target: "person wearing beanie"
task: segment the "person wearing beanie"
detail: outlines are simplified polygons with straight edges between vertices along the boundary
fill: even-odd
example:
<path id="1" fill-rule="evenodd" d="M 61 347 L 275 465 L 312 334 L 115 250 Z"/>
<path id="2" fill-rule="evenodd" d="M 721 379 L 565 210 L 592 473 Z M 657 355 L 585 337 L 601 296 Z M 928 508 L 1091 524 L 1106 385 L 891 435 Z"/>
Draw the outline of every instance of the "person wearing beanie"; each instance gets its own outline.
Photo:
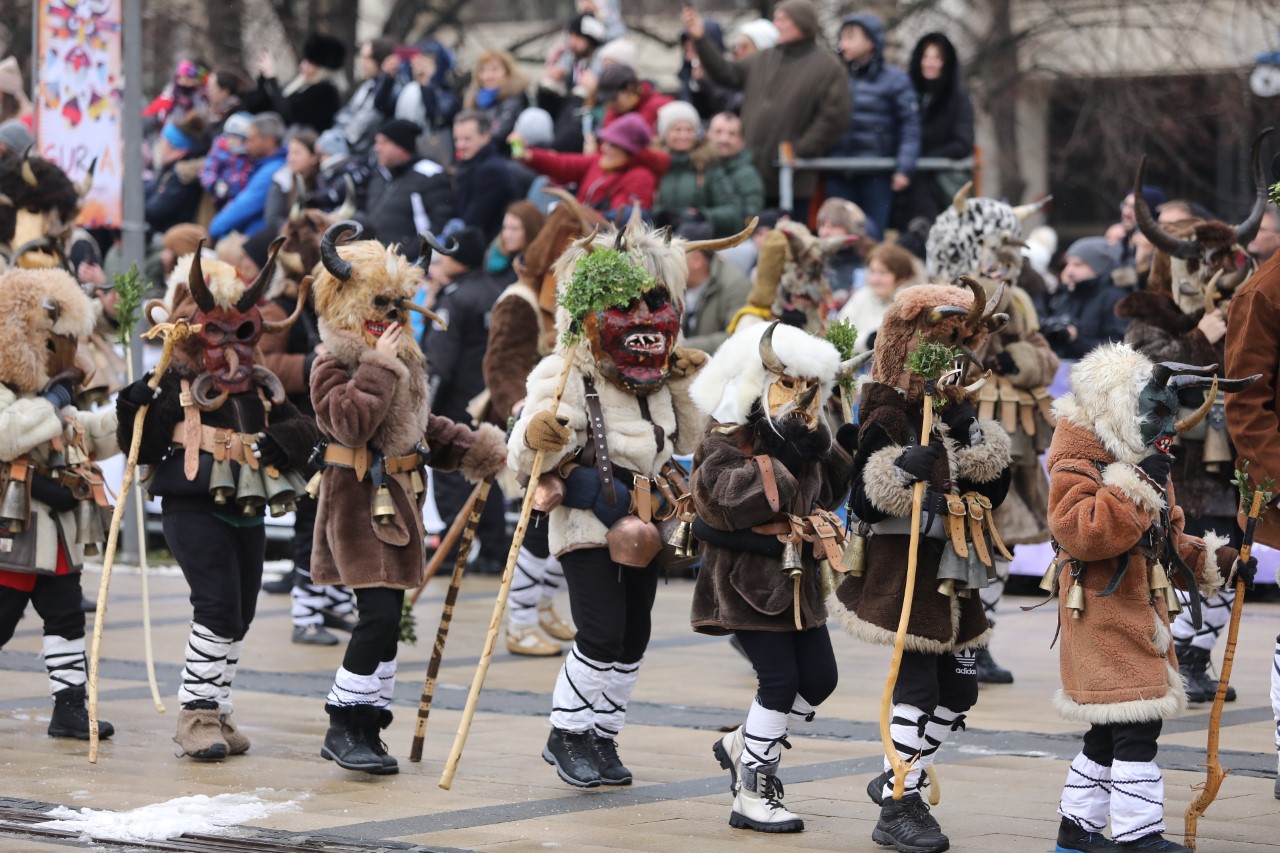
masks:
<path id="1" fill-rule="evenodd" d="M 353 155 L 362 159 L 370 152 L 377 129 L 386 118 L 375 103 L 379 84 L 383 81 L 392 79 L 400 62 L 395 56 L 396 41 L 388 37 L 378 37 L 362 44 L 359 49 L 355 71 L 359 84 L 346 103 L 335 116 L 333 126 L 344 135 Z M 391 71 L 384 70 L 384 65 L 390 65 Z"/>
<path id="2" fill-rule="evenodd" d="M 637 64 L 639 57 L 639 52 L 636 43 L 628 38 L 619 38 L 608 42 L 599 48 L 595 55 L 602 71 L 613 65 L 620 65 L 634 68 Z"/>
<path id="3" fill-rule="evenodd" d="M 723 208 L 738 209 L 737 201 L 710 141 L 701 138 L 701 121 L 696 109 L 688 102 L 674 101 L 663 106 L 658 113 L 659 137 L 661 148 L 655 157 L 662 153 L 670 159 L 659 184 L 654 213 L 655 225 L 676 227 L 683 222 L 705 222 L 711 218 L 710 210 Z M 741 222 L 731 227 L 725 236 L 741 229 Z"/>
<path id="4" fill-rule="evenodd" d="M 34 144 L 34 138 L 22 120 L 14 118 L 0 123 L 0 158 L 20 155 Z"/>
<path id="5" fill-rule="evenodd" d="M 146 191 L 145 204 L 145 219 L 152 234 L 165 232 L 174 225 L 194 220 L 204 192 L 198 178 L 209 146 L 205 138 L 206 123 L 199 114 L 192 112 L 175 121 L 166 123 L 154 148 L 155 164 L 158 168 L 156 177 Z"/>
<path id="6" fill-rule="evenodd" d="M 288 125 L 301 124 L 321 132 L 331 127 L 341 104 L 341 97 L 338 86 L 346 59 L 346 49 L 340 40 L 324 34 L 312 33 L 306 38 L 296 77 L 282 88 L 276 76 L 275 56 L 265 49 L 259 53 L 257 87 L 243 98 L 244 108 L 254 114 L 269 111 L 277 112 Z"/>
<path id="7" fill-rule="evenodd" d="M 843 18 L 839 32 L 839 54 L 846 67 L 848 102 L 856 119 L 828 152 L 833 157 L 891 157 L 896 164 L 891 171 L 877 173 L 828 172 L 825 177 L 826 195 L 851 200 L 867 213 L 872 238 L 881 238 L 888 224 L 896 192 L 902 192 L 911 185 L 920 151 L 920 125 L 915 88 L 909 75 L 900 68 L 887 64 L 884 57 L 885 31 L 880 18 L 868 13 L 859 13 Z"/>
<path id="8" fill-rule="evenodd" d="M 730 46 L 735 60 L 742 60 L 753 54 L 773 47 L 778 43 L 779 33 L 777 28 L 770 20 L 759 18 L 741 24 L 735 33 L 733 41 Z"/>
<path id="9" fill-rule="evenodd" d="M 681 10 L 683 29 L 693 37 L 701 65 L 713 81 L 743 93 L 741 112 L 745 140 L 755 166 L 764 181 L 767 206 L 778 207 L 779 186 L 776 162 L 780 143 L 790 142 L 797 158 L 822 157 L 847 129 L 851 116 L 845 72 L 839 60 L 819 44 L 816 12 L 810 0 L 785 0 L 776 7 L 773 22 L 779 33 L 777 45 L 740 60 L 727 60 L 707 34 L 702 16 L 687 4 Z M 816 185 L 816 173 L 801 171 L 794 177 L 793 196 L 795 209 L 806 210 Z"/>
<path id="10" fill-rule="evenodd" d="M 1128 321 L 1117 316 L 1115 306 L 1128 292 L 1113 285 L 1110 274 L 1121 265 L 1121 247 L 1100 237 L 1085 237 L 1071 244 L 1064 255 L 1064 266 L 1059 276 L 1062 287 L 1049 299 L 1049 316 L 1041 322 L 1042 332 L 1060 358 L 1079 359 L 1100 344 L 1124 341 Z"/>
<path id="11" fill-rule="evenodd" d="M 592 15 L 584 13 L 571 19 L 564 42 L 554 45 L 549 52 L 536 91 L 535 104 L 553 116 L 555 127 L 555 148 L 560 151 L 581 152 L 584 147 L 584 133 L 590 132 L 592 121 L 598 121 L 599 113 L 594 111 L 589 119 L 581 115 L 590 91 L 594 90 L 601 69 L 595 55 L 601 45 L 608 41 L 604 24 Z"/>
<path id="12" fill-rule="evenodd" d="M 246 141 L 253 116 L 242 111 L 229 115 L 223 123 L 221 132 L 214 138 L 209 153 L 201 167 L 199 179 L 202 187 L 212 200 L 215 212 L 220 210 L 244 188 L 253 172 L 252 160 L 247 153 Z"/>
<path id="13" fill-rule="evenodd" d="M 185 59 L 177 62 L 171 82 L 143 109 L 144 134 L 148 136 L 162 128 L 166 122 L 178 120 L 191 111 L 207 116 L 208 108 L 204 86 L 208 70 L 200 63 L 191 59 Z"/>
<path id="14" fill-rule="evenodd" d="M 420 128 L 414 122 L 403 119 L 393 119 L 384 123 L 375 136 L 373 151 L 376 165 L 369 177 L 367 193 L 358 218 L 374 228 L 377 240 L 388 246 L 399 246 L 401 253 L 411 259 L 417 259 L 420 247 L 419 235 L 426 232 L 439 233 L 454 215 L 452 183 L 443 166 L 432 160 L 418 157 L 416 150 Z"/>
<path id="15" fill-rule="evenodd" d="M 474 419 L 468 409 L 474 399 L 485 391 L 483 361 L 488 342 L 491 311 L 504 287 L 484 270 L 484 260 L 488 242 L 482 229 L 467 225 L 449 235 L 458 245 L 453 253 L 434 252 L 429 272 L 430 282 L 440 288 L 433 308 L 448 327 L 447 333 L 433 324 L 427 326 L 423 348 L 427 360 L 431 412 L 465 425 Z M 506 543 L 502 493 L 494 487 L 482 513 L 475 540 L 481 547 L 469 571 L 485 574 L 500 574 L 505 566 Z M 473 486 L 459 473 L 431 472 L 437 509 L 445 524 L 450 525 L 465 504 Z M 453 560 L 456 550 L 444 559 Z"/>
<path id="16" fill-rule="evenodd" d="M 518 140 L 522 149 L 518 158 L 540 173 L 563 185 L 577 184 L 577 200 L 611 218 L 619 212 L 629 210 L 634 203 L 639 203 L 644 210 L 652 209 L 657 181 L 666 168 L 666 156 L 647 150 L 653 135 L 649 125 L 641 116 L 631 113 L 621 117 L 599 132 L 599 150 L 594 154 L 571 154 L 523 146 L 523 141 L 513 134 L 513 139 Z"/>
<path id="17" fill-rule="evenodd" d="M 640 80 L 632 67 L 625 65 L 611 65 L 600 72 L 596 95 L 596 103 L 605 107 L 602 125 L 606 127 L 623 115 L 634 113 L 644 118 L 651 130 L 657 130 L 659 109 L 673 101 L 671 97 L 657 93 L 651 82 Z"/>

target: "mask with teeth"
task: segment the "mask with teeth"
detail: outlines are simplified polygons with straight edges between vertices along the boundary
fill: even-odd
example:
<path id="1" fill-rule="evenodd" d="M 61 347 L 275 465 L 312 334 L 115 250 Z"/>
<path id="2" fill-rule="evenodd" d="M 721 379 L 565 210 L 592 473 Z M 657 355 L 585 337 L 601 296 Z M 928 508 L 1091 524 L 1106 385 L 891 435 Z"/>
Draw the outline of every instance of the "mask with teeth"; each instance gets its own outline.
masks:
<path id="1" fill-rule="evenodd" d="M 1143 444 L 1164 453 L 1170 452 L 1173 440 L 1177 435 L 1175 424 L 1179 409 L 1178 394 L 1168 386 L 1160 386 L 1153 382 L 1143 388 L 1138 400 L 1138 413 Z"/>
<path id="2" fill-rule="evenodd" d="M 588 340 L 601 373 L 617 386 L 636 394 L 647 394 L 662 386 L 669 377 L 671 356 L 680 327 L 680 314 L 665 288 L 659 285 L 651 288 L 625 306 L 616 306 L 589 313 L 583 319 L 584 337 Z"/>

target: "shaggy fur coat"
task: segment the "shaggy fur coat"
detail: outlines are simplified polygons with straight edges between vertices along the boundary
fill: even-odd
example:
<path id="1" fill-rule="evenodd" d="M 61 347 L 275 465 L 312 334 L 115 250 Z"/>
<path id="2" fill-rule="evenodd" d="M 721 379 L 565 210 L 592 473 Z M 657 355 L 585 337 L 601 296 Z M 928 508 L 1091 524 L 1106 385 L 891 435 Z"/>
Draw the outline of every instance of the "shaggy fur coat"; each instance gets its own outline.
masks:
<path id="1" fill-rule="evenodd" d="M 866 568 L 862 577 L 846 576 L 827 603 L 831 616 L 853 635 L 868 642 L 892 646 L 900 617 L 906 577 L 913 486 L 905 480 L 894 463 L 908 445 L 918 444 L 922 415 L 921 401 L 909 401 L 898 388 L 870 381 L 863 388 L 860 404 L 859 446 L 852 469 L 852 506 L 856 516 L 874 527 L 867 544 Z M 938 568 L 946 542 L 940 518 L 921 537 L 913 599 L 906 640 L 907 650 L 936 654 L 986 646 L 990 629 L 979 595 L 964 596 L 939 594 Z M 1002 503 L 1009 488 L 1010 439 L 995 421 L 979 421 L 984 440 L 976 446 L 964 446 L 951 437 L 945 424 L 935 417 L 932 442 L 941 441 L 946 445 L 929 479 L 929 491 L 944 495 L 953 481 L 960 494 L 975 491 L 988 497 L 996 508 Z M 964 392 L 951 387 L 943 390 L 951 399 Z"/>
<path id="2" fill-rule="evenodd" d="M 311 395 L 320 432 L 329 440 L 349 447 L 372 446 L 388 456 L 409 455 L 420 440 L 429 447 L 431 467 L 444 471 L 458 470 L 475 483 L 499 468 L 505 453 L 502 432 L 487 424 L 475 431 L 428 412 L 425 362 L 417 352 L 412 359 L 394 358 L 367 347 L 360 336 L 322 325 L 322 334 L 330 352 L 317 359 L 311 371 Z M 344 584 L 350 587 L 417 588 L 425 570 L 422 517 L 425 494 L 415 496 L 409 472 L 386 477 L 397 512 L 391 524 L 380 524 L 371 517 L 375 486 L 370 475 L 358 481 L 352 468 L 326 467 L 319 494 L 311 571 L 315 584 Z"/>
<path id="3" fill-rule="evenodd" d="M 691 623 L 699 633 L 719 635 L 735 630 L 794 631 L 793 583 L 777 558 L 702 542 L 700 546 L 702 561 L 695 586 Z M 713 528 L 725 532 L 740 531 L 771 521 L 775 514 L 767 504 L 759 466 L 751 458 L 760 450 L 754 447 L 749 455 L 742 450 L 734 433 L 744 431 L 750 436 L 751 427 L 739 427 L 730 434 L 712 427 L 695 454 L 692 490 L 697 516 Z M 828 453 L 806 463 L 796 476 L 775 458 L 773 466 L 782 512 L 805 517 L 818 508 L 835 509 L 846 494 L 852 460 L 842 448 L 832 442 Z M 823 626 L 827 617 L 816 559 L 811 545 L 802 546 L 801 616 L 804 630 Z M 818 427 L 824 439 L 831 441 L 825 426 Z"/>

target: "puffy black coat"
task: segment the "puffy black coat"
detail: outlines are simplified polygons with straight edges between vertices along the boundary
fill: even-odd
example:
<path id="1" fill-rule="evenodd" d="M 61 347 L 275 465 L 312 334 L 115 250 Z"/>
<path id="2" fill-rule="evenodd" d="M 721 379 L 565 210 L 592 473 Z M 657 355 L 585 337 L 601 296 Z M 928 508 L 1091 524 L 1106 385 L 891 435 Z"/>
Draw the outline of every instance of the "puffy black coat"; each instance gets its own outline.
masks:
<path id="1" fill-rule="evenodd" d="M 467 225 L 476 227 L 484 231 L 486 243 L 497 236 L 501 229 L 506 207 L 517 198 L 507 160 L 499 154 L 496 143 L 491 142 L 469 160 L 457 163 L 454 180 L 456 216 Z"/>
<path id="2" fill-rule="evenodd" d="M 920 156 L 959 159 L 971 156 L 974 145 L 974 112 L 969 94 L 961 83 L 956 49 L 943 33 L 928 33 L 920 39 L 913 50 L 908 71 L 917 95 L 921 133 L 920 138 Z M 944 62 L 941 77 L 936 80 L 926 80 L 921 73 L 921 62 L 925 49 L 930 45 L 936 45 L 942 52 Z"/>
<path id="3" fill-rule="evenodd" d="M 833 156 L 867 156 L 894 157 L 897 163 L 895 171 L 913 175 L 920 150 L 920 128 L 915 89 L 905 71 L 884 63 L 884 29 L 878 18 L 868 14 L 854 14 L 842 19 L 841 28 L 853 25 L 859 26 L 868 34 L 875 46 L 871 60 L 861 67 L 848 66 L 848 84 L 853 120 L 829 153 Z"/>
<path id="4" fill-rule="evenodd" d="M 1117 316 L 1116 306 L 1130 291 L 1113 286 L 1109 275 L 1080 282 L 1072 291 L 1062 285 L 1049 301 L 1049 315 L 1041 324 L 1054 351 L 1062 358 L 1079 359 L 1101 343 L 1124 342 L 1128 321 Z M 1054 335 L 1052 327 L 1061 321 L 1068 321 L 1077 328 L 1077 338 L 1073 341 Z"/>
<path id="5" fill-rule="evenodd" d="M 483 369 L 484 354 L 487 349 L 492 308 L 504 287 L 482 271 L 474 270 L 459 276 L 442 290 L 435 309 L 448 326 L 446 333 L 433 324 L 428 327 L 423 348 L 427 359 L 428 380 L 431 391 L 431 412 L 462 424 L 470 423 L 471 417 L 466 411 L 467 404 L 485 389 Z"/>
<path id="6" fill-rule="evenodd" d="M 413 198 L 416 194 L 427 220 L 421 230 L 441 231 L 453 214 L 451 181 L 440 165 L 426 159 L 402 165 L 393 171 L 377 166 L 370 177 L 362 219 L 374 229 L 376 240 L 387 246 L 399 245 L 402 254 L 412 260 L 417 258 L 419 250 L 418 225 L 415 221 L 415 208 Z"/>

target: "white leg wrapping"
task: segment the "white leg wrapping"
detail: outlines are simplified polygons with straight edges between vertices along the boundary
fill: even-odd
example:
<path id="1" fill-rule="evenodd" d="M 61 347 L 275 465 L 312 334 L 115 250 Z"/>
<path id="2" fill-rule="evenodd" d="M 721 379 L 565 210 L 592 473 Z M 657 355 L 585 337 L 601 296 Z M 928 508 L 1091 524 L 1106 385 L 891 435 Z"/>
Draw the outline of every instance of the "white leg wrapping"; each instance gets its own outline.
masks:
<path id="1" fill-rule="evenodd" d="M 1273 666 L 1271 671 L 1270 690 L 1270 696 L 1273 712 L 1273 716 L 1276 722 L 1276 747 L 1280 752 L 1280 636 L 1278 636 L 1273 657 Z"/>
<path id="2" fill-rule="evenodd" d="M 379 679 L 379 697 L 376 704 L 382 708 L 387 708 L 391 705 L 394 695 L 397 666 L 397 659 L 389 661 L 380 662 L 375 672 L 375 676 Z"/>
<path id="3" fill-rule="evenodd" d="M 1101 833 L 1106 829 L 1112 796 L 1111 779 L 1112 769 L 1096 763 L 1089 759 L 1081 752 L 1076 755 L 1070 766 L 1060 802 L 1058 813 L 1087 831 Z"/>
<path id="4" fill-rule="evenodd" d="M 539 623 L 537 611 L 544 570 L 544 561 L 531 553 L 526 547 L 522 546 L 518 552 L 516 565 L 508 600 L 509 625 L 516 629 L 526 629 L 534 627 Z"/>
<path id="5" fill-rule="evenodd" d="M 354 593 L 347 587 L 342 585 L 325 585 L 321 587 L 324 591 L 326 599 L 326 609 L 340 615 L 346 616 L 355 613 Z"/>
<path id="6" fill-rule="evenodd" d="M 1111 769 L 1112 790 L 1110 799 L 1113 839 L 1120 843 L 1133 841 L 1149 834 L 1164 831 L 1164 786 L 1160 768 L 1153 762 L 1131 762 L 1115 760 Z"/>
<path id="7" fill-rule="evenodd" d="M 571 648 L 564 664 L 559 672 L 553 692 L 553 706 L 549 721 L 553 727 L 569 732 L 580 733 L 591 729 L 595 720 L 595 708 L 612 672 L 613 664 L 595 661 L 582 655 L 575 643 Z"/>
<path id="8" fill-rule="evenodd" d="M 379 705 L 381 690 L 381 680 L 377 674 L 359 675 L 340 667 L 336 673 L 334 682 L 326 700 L 329 705 L 338 706 L 367 705 Z"/>
<path id="9" fill-rule="evenodd" d="M 994 563 L 996 578 L 990 581 L 988 586 L 979 590 L 979 596 L 983 604 L 984 610 L 990 621 L 994 621 L 995 612 L 1002 597 L 1010 570 L 1010 563 L 1002 559 L 996 559 Z"/>
<path id="10" fill-rule="evenodd" d="M 219 636 L 204 626 L 193 622 L 188 640 L 182 682 L 177 696 L 181 704 L 201 700 L 219 702 L 228 655 L 233 642 L 231 638 Z"/>
<path id="11" fill-rule="evenodd" d="M 595 704 L 594 728 L 598 735 L 605 738 L 615 739 L 624 727 L 627 708 L 638 677 L 638 672 L 643 660 L 631 664 L 615 663 Z"/>
<path id="12" fill-rule="evenodd" d="M 789 721 L 789 714 L 764 708 L 757 700 L 752 702 L 743 731 L 744 749 L 741 759 L 742 766 L 747 768 L 774 767 L 779 763 L 783 746 L 789 746 L 786 740 Z"/>
<path id="13" fill-rule="evenodd" d="M 550 605 L 555 596 L 564 586 L 564 580 L 563 571 L 557 558 L 553 555 L 542 558 L 542 573 L 540 581 L 539 604 L 544 607 Z"/>
<path id="14" fill-rule="evenodd" d="M 311 583 L 310 574 L 298 569 L 300 577 L 290 591 L 292 624 L 296 627 L 304 627 L 323 624 L 323 611 L 329 606 L 325 586 Z"/>
<path id="15" fill-rule="evenodd" d="M 890 733 L 899 757 L 903 762 L 909 762 L 918 754 L 922 754 L 925 747 L 924 735 L 930 716 L 915 706 L 904 704 L 895 704 L 892 710 L 890 729 Z M 917 792 L 922 786 L 921 780 L 923 765 L 923 759 L 914 764 L 906 775 L 904 790 L 908 792 Z M 894 777 L 890 776 L 882 791 L 884 797 L 892 798 Z M 884 771 L 892 771 L 892 766 L 886 757 L 883 766 Z"/>
<path id="16" fill-rule="evenodd" d="M 793 724 L 801 722 L 811 722 L 816 715 L 816 707 L 807 702 L 800 694 L 797 694 L 792 703 L 792 707 L 789 716 L 789 723 Z"/>
<path id="17" fill-rule="evenodd" d="M 226 663 L 220 685 L 218 701 L 220 715 L 226 715 L 233 713 L 232 690 L 232 683 L 235 677 L 244 641 L 234 641 L 228 646 Z"/>
<path id="18" fill-rule="evenodd" d="M 50 693 L 53 694 L 65 689 L 84 685 L 86 681 L 85 641 L 83 637 L 73 640 L 58 636 L 44 635 L 43 640 L 43 655 L 48 675 Z"/>
<path id="19" fill-rule="evenodd" d="M 1192 646 L 1211 651 L 1230 620 L 1230 614 L 1235 598 L 1235 589 L 1223 590 L 1210 597 L 1201 596 L 1202 626 L 1198 631 L 1194 628 L 1190 603 L 1190 593 L 1179 589 L 1174 590 L 1183 609 L 1175 618 L 1171 627 L 1172 636 L 1179 641 L 1190 641 Z"/>
<path id="20" fill-rule="evenodd" d="M 951 733 L 965 728 L 965 714 L 953 711 L 942 706 L 938 706 L 928 720 L 924 730 L 920 764 L 921 768 L 927 768 L 935 763 L 937 753 L 941 745 Z"/>

